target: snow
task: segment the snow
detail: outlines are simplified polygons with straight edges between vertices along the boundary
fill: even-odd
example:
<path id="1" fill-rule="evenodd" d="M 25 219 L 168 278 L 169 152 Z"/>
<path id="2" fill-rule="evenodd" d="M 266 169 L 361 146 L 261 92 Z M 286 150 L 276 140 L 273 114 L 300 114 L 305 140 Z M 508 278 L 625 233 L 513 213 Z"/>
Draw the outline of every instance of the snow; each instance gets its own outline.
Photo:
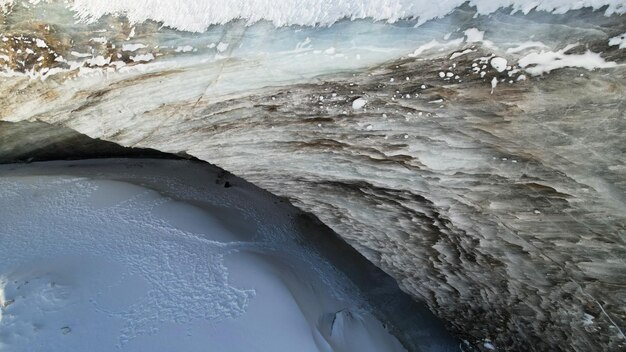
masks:
<path id="1" fill-rule="evenodd" d="M 304 244 L 292 222 L 294 215 L 282 212 L 273 198 L 243 185 L 227 188 L 214 182 L 219 173 L 194 163 L 179 161 L 101 161 L 37 163 L 19 166 L 10 165 L 0 166 L 0 241 L 0 349 L 10 351 L 230 351 L 403 351 L 402 347 L 369 312 L 346 278 Z"/>
<path id="2" fill-rule="evenodd" d="M 470 49 L 466 49 L 460 52 L 456 52 L 454 53 L 450 56 L 450 60 L 452 60 L 459 57 L 475 51 L 477 50 Z"/>
<path id="3" fill-rule="evenodd" d="M 466 37 L 466 42 L 471 43 L 476 42 L 480 42 L 484 40 L 484 31 L 481 31 L 476 28 L 470 28 L 466 30 L 465 29 L 464 33 Z"/>
<path id="4" fill-rule="evenodd" d="M 556 51 L 544 51 L 531 53 L 521 58 L 518 62 L 519 66 L 523 68 L 528 73 L 534 76 L 542 75 L 556 69 L 568 67 L 578 67 L 586 69 L 590 71 L 599 68 L 610 68 L 618 65 L 614 62 L 608 62 L 603 59 L 599 53 L 595 53 L 588 50 L 582 54 L 567 54 L 565 53 L 578 45 L 572 44 L 560 50 Z"/>
<path id="5" fill-rule="evenodd" d="M 583 315 L 583 319 L 582 321 L 584 326 L 589 326 L 594 324 L 594 320 L 595 318 L 594 316 L 587 313 L 584 313 Z"/>
<path id="6" fill-rule="evenodd" d="M 187 52 L 191 52 L 193 49 L 193 47 L 189 45 L 185 45 L 187 46 L 180 46 L 175 49 L 175 52 L 183 52 L 183 53 Z"/>
<path id="7" fill-rule="evenodd" d="M 88 53 L 80 53 L 75 51 L 71 51 L 70 53 L 72 56 L 80 58 L 89 57 L 92 55 Z"/>
<path id="8" fill-rule="evenodd" d="M 135 62 L 147 62 L 155 59 L 152 53 L 146 53 L 148 54 L 143 54 L 132 56 L 130 56 L 130 59 Z"/>
<path id="9" fill-rule="evenodd" d="M 491 81 L 491 93 L 492 95 L 498 83 L 498 81 L 496 77 L 493 77 Z"/>
<path id="10" fill-rule="evenodd" d="M 222 71 L 229 79 L 212 80 L 214 69 L 200 69 L 195 78 L 199 83 L 201 74 L 207 74 L 203 78 L 215 81 L 208 89 L 207 94 L 219 94 L 236 86 L 248 87 L 248 83 L 259 85 L 262 80 L 266 81 L 263 85 L 283 85 L 308 80 L 312 77 L 368 67 L 408 55 L 420 59 L 439 56 L 450 49 L 458 52 L 447 54 L 456 59 L 459 55 L 477 49 L 462 47 L 465 37 L 458 38 L 464 30 L 459 28 L 452 40 L 446 41 L 440 39 L 450 32 L 450 18 L 435 22 L 426 30 L 412 26 L 389 25 L 380 22 L 362 21 L 344 21 L 336 23 L 330 28 L 310 27 L 298 27 L 287 30 L 270 28 L 267 23 L 249 24 L 238 38 L 222 35 L 231 25 L 213 26 L 193 40 L 175 36 L 171 40 L 156 36 L 154 42 L 144 44 L 153 47 L 177 49 L 182 48 L 191 49 L 190 55 L 161 55 L 156 49 L 151 55 L 145 50 L 127 51 L 136 62 L 118 70 L 110 64 L 100 68 L 101 72 L 80 70 L 79 74 L 101 75 L 106 71 L 109 78 L 118 79 L 123 74 L 154 72 L 165 67 L 195 70 L 199 67 L 213 67 L 212 63 L 223 59 L 226 54 L 208 55 L 198 48 L 218 48 L 218 54 L 222 49 L 232 59 L 229 63 L 239 68 Z M 493 44 L 504 49 L 522 42 L 528 37 L 525 33 L 522 38 L 501 38 L 488 21 L 467 31 L 471 40 L 483 39 L 480 45 L 493 49 L 484 37 L 492 33 Z M 77 60 L 41 76 L 48 77 L 55 72 L 64 72 L 84 65 L 84 60 Z M 99 37 L 103 43 L 107 36 L 114 41 L 118 36 L 109 30 L 105 33 L 91 34 L 86 38 Z M 89 48 L 69 48 L 88 58 L 92 55 L 106 55 L 102 52 L 89 53 Z M 125 43 L 117 43 L 122 50 L 138 48 L 137 39 Z M 335 53 L 311 58 L 315 51 L 321 53 L 332 47 Z M 121 33 L 120 39 L 128 37 L 133 24 Z M 76 30 L 82 33 L 91 27 L 80 23 Z M 269 7 L 278 9 L 289 4 L 282 2 Z M 172 14 L 183 11 L 177 7 L 168 12 Z M 157 9 L 145 7 L 145 14 Z M 111 61 L 122 59 L 114 53 Z M 203 16 L 215 17 L 215 13 L 204 13 Z M 105 7 L 111 2 L 107 1 L 98 5 Z M 134 8 L 136 4 L 129 2 L 126 6 Z M 190 19 L 199 14 L 194 12 L 189 14 Z M 222 4 L 226 12 L 233 9 Z M 12 74 L 29 76 L 29 72 Z M 64 7 L 60 9 L 65 15 L 69 15 Z M 70 2 L 72 7 L 77 6 L 78 2 Z M 211 7 L 212 2 L 208 1 L 204 5 Z M 252 6 L 254 2 L 249 2 L 244 6 Z M 64 55 L 67 60 L 75 58 Z M 308 3 L 298 8 L 309 7 Z M 76 76 L 66 75 L 67 79 Z M 338 59 L 339 52 L 343 59 Z M 252 61 L 259 64 L 250 65 Z M 111 68 L 115 73 L 109 74 Z"/>
<path id="11" fill-rule="evenodd" d="M 507 69 L 507 60 L 501 57 L 493 57 L 490 62 L 491 66 L 499 72 L 502 72 Z"/>
<path id="12" fill-rule="evenodd" d="M 36 45 L 36 46 L 40 48 L 44 48 L 48 47 L 45 41 L 41 39 L 37 38 L 35 39 Z"/>
<path id="13" fill-rule="evenodd" d="M 521 43 L 514 47 L 509 48 L 505 51 L 510 54 L 518 53 L 525 50 L 533 48 L 548 48 L 548 46 L 541 42 L 535 41 L 527 41 L 522 43 Z"/>
<path id="14" fill-rule="evenodd" d="M 147 47 L 143 44 L 139 44 L 139 43 L 137 44 L 123 44 L 122 49 L 122 51 L 134 52 L 134 51 Z"/>
<path id="15" fill-rule="evenodd" d="M 412 53 L 407 56 L 412 57 L 417 57 L 421 56 L 425 52 L 430 51 L 434 49 L 444 49 L 450 47 L 456 47 L 462 43 L 462 39 L 458 39 L 442 43 L 434 39 L 420 46 Z"/>
<path id="16" fill-rule="evenodd" d="M 101 44 L 106 44 L 107 42 L 107 38 L 105 37 L 93 37 L 95 38 L 91 38 L 90 41 L 95 42 Z"/>
<path id="17" fill-rule="evenodd" d="M 228 43 L 219 42 L 216 47 L 216 49 L 218 52 L 222 52 L 226 51 L 229 45 Z"/>
<path id="18" fill-rule="evenodd" d="M 116 0 L 73 0 L 69 5 L 76 12 L 77 17 L 85 21 L 92 21 L 108 14 L 124 14 L 134 23 L 150 20 L 161 22 L 166 26 L 182 30 L 202 32 L 211 25 L 227 23 L 239 19 L 252 23 L 264 20 L 271 22 L 276 26 L 297 25 L 330 25 L 344 18 L 356 19 L 369 18 L 391 22 L 413 17 L 418 18 L 420 24 L 429 20 L 442 17 L 464 4 L 467 0 L 441 0 L 434 6 L 430 0 L 341 0 L 337 1 L 311 0 L 304 2 L 297 0 L 286 0 L 278 2 L 271 0 L 186 0 L 173 2 L 169 0 L 152 0 L 138 1 Z M 598 9 L 606 5 L 605 15 L 626 12 L 626 4 L 621 0 L 541 0 L 529 2 L 528 0 L 470 0 L 469 5 L 477 8 L 479 14 L 487 15 L 501 8 L 511 7 L 513 11 L 520 11 L 527 13 L 533 9 L 562 13 L 572 9 L 587 7 Z M 0 0 L 0 8 L 8 7 L 12 0 Z"/>
<path id="19" fill-rule="evenodd" d="M 483 343 L 483 347 L 484 347 L 489 350 L 494 350 L 496 349 L 494 345 L 490 342 L 487 341 Z"/>
<path id="20" fill-rule="evenodd" d="M 352 102 L 352 108 L 356 110 L 362 109 L 365 105 L 366 105 L 367 101 L 365 98 L 359 97 Z"/>
<path id="21" fill-rule="evenodd" d="M 626 33 L 624 33 L 620 35 L 615 37 L 610 38 L 609 43 L 608 41 L 609 46 L 618 46 L 619 49 L 623 49 L 626 48 Z"/>
<path id="22" fill-rule="evenodd" d="M 101 55 L 94 57 L 87 60 L 86 61 L 89 65 L 98 66 L 103 66 L 109 63 L 110 62 L 110 58 L 106 59 L 102 56 Z"/>

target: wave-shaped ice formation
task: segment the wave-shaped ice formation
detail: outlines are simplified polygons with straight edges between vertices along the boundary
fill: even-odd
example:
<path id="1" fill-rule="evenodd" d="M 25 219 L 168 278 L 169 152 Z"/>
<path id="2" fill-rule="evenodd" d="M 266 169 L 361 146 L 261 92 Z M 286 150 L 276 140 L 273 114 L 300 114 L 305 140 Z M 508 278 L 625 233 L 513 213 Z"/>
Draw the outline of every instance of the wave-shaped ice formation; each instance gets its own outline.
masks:
<path id="1" fill-rule="evenodd" d="M 429 20 L 445 16 L 458 7 L 466 3 L 477 8 L 479 14 L 490 14 L 501 8 L 511 7 L 513 11 L 520 11 L 527 13 L 534 9 L 557 13 L 561 13 L 589 6 L 595 10 L 604 8 L 606 15 L 626 13 L 626 3 L 622 0 L 540 0 L 534 1 L 520 0 L 442 0 L 435 2 L 428 0 L 338 0 L 334 1 L 322 0 L 285 0 L 281 1 L 267 0 L 144 0 L 137 1 L 116 0 L 72 0 L 69 5 L 81 20 L 92 21 L 108 14 L 122 14 L 128 17 L 131 22 L 140 22 L 151 20 L 161 22 L 166 26 L 181 30 L 201 32 L 211 25 L 222 24 L 241 19 L 251 23 L 266 20 L 277 26 L 294 25 L 330 25 L 344 18 L 356 19 L 367 18 L 384 21 L 393 22 L 403 19 L 417 18 L 420 24 Z M 0 9 L 9 9 L 16 0 L 0 0 Z M 23 0 L 35 4 L 42 0 Z"/>

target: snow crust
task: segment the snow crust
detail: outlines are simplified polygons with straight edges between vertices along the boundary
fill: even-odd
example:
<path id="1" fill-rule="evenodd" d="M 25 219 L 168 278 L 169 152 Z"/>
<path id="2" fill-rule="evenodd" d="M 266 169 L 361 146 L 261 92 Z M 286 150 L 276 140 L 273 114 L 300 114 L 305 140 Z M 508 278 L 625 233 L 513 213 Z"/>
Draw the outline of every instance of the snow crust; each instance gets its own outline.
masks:
<path id="1" fill-rule="evenodd" d="M 305 2 L 297 0 L 285 0 L 281 1 L 267 0 L 186 0 L 179 1 L 161 0 L 128 1 L 124 0 L 75 0 L 67 2 L 80 19 L 88 21 L 94 20 L 108 14 L 123 14 L 135 23 L 150 20 L 162 22 L 166 26 L 181 30 L 201 32 L 205 30 L 211 25 L 222 24 L 241 19 L 249 23 L 266 20 L 277 26 L 296 25 L 330 25 L 344 18 L 353 19 L 367 18 L 391 22 L 409 18 L 418 18 L 420 24 L 432 19 L 442 17 L 464 4 L 467 0 L 440 0 L 435 6 L 430 0 L 340 0 L 336 1 L 318 0 L 309 0 Z M 526 0 L 469 0 L 469 6 L 475 6 L 480 14 L 489 14 L 501 8 L 510 7 L 515 11 L 527 13 L 533 9 L 559 13 L 563 13 L 569 10 L 587 7 L 598 9 L 606 5 L 605 14 L 622 13 L 626 12 L 626 3 L 621 0 L 539 0 L 530 2 Z M 16 0 L 0 0 L 0 9 L 7 10 Z M 43 0 L 26 0 L 34 5 Z"/>
<path id="2" fill-rule="evenodd" d="M 350 293 L 350 282 L 310 249 L 297 242 L 289 214 L 281 214 L 267 196 L 256 194 L 245 187 L 226 188 L 213 182 L 217 174 L 179 162 L 128 162 L 89 161 L 78 163 L 46 163 L 44 168 L 36 164 L 13 172 L 14 166 L 0 166 L 0 239 L 3 244 L 0 248 L 0 351 L 305 351 L 403 351 L 402 347 L 366 309 L 357 292 Z M 174 169 L 192 168 L 181 177 L 169 175 Z M 255 211 L 249 204 L 259 204 L 263 210 Z M 173 193 L 186 200 L 172 198 Z"/>

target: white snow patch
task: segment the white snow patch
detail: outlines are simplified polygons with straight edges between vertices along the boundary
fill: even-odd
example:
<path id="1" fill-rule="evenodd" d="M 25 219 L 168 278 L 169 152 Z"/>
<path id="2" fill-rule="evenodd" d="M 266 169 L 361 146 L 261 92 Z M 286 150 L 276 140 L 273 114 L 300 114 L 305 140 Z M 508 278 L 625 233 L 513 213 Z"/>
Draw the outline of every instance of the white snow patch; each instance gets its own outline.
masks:
<path id="1" fill-rule="evenodd" d="M 494 350 L 496 349 L 494 345 L 490 342 L 486 341 L 483 343 L 483 347 L 484 347 L 489 350 Z"/>
<path id="2" fill-rule="evenodd" d="M 460 52 L 456 52 L 454 53 L 450 56 L 450 60 L 452 60 L 459 57 L 475 51 L 477 50 L 470 49 L 466 49 Z"/>
<path id="3" fill-rule="evenodd" d="M 521 43 L 517 46 L 516 47 L 508 48 L 506 51 L 507 53 L 512 54 L 516 53 L 532 48 L 547 48 L 548 46 L 541 42 L 533 41 L 526 41 L 528 42 Z"/>
<path id="4" fill-rule="evenodd" d="M 191 52 L 194 48 L 192 46 L 188 45 L 184 46 L 180 46 L 175 49 L 175 52 Z"/>
<path id="5" fill-rule="evenodd" d="M 36 46 L 40 48 L 44 48 L 48 47 L 48 46 L 45 41 L 39 38 L 35 38 Z"/>
<path id="6" fill-rule="evenodd" d="M 593 325 L 595 317 L 594 316 L 584 312 L 582 321 L 584 326 L 588 326 Z"/>
<path id="7" fill-rule="evenodd" d="M 229 45 L 229 43 L 227 43 L 219 42 L 216 47 L 216 49 L 218 52 L 222 52 L 226 51 Z"/>
<path id="8" fill-rule="evenodd" d="M 146 54 L 142 54 L 134 56 L 130 56 L 130 59 L 135 62 L 146 62 L 154 60 L 154 56 L 152 53 L 148 53 Z"/>
<path id="9" fill-rule="evenodd" d="M 72 56 L 80 58 L 91 57 L 92 55 L 88 53 L 80 53 L 75 51 L 71 51 L 70 53 Z"/>
<path id="10" fill-rule="evenodd" d="M 133 38 L 136 34 L 136 28 L 134 25 L 131 29 L 129 34 L 127 38 L 125 39 L 128 40 L 129 40 Z"/>
<path id="11" fill-rule="evenodd" d="M 535 76 L 550 72 L 556 69 L 568 67 L 578 67 L 586 69 L 590 71 L 599 68 L 609 68 L 618 66 L 615 62 L 608 62 L 603 59 L 599 53 L 595 53 L 588 50 L 582 54 L 564 54 L 569 50 L 577 46 L 577 44 L 572 44 L 567 46 L 563 49 L 558 51 L 542 51 L 539 53 L 530 53 L 519 60 L 518 64 L 528 73 Z"/>
<path id="12" fill-rule="evenodd" d="M 422 45 L 414 50 L 415 51 L 407 56 L 412 57 L 417 57 L 425 52 L 430 51 L 434 49 L 444 49 L 450 47 L 454 47 L 458 46 L 462 43 L 463 39 L 457 39 L 450 41 L 442 43 L 434 39 Z"/>
<path id="13" fill-rule="evenodd" d="M 610 38 L 609 42 L 608 43 L 609 46 L 618 46 L 619 49 L 623 49 L 626 48 L 626 33 L 625 33 L 618 36 Z"/>
<path id="14" fill-rule="evenodd" d="M 106 44 L 107 42 L 107 38 L 105 37 L 93 37 L 95 38 L 91 38 L 90 41 L 102 44 Z"/>
<path id="15" fill-rule="evenodd" d="M 501 57 L 493 57 L 490 62 L 491 66 L 499 72 L 503 72 L 507 67 L 507 60 Z"/>
<path id="16" fill-rule="evenodd" d="M 135 51 L 146 47 L 146 45 L 138 43 L 136 44 L 123 44 L 122 49 L 122 51 L 134 52 Z"/>
<path id="17" fill-rule="evenodd" d="M 352 108 L 356 110 L 358 110 L 362 108 L 367 104 L 367 100 L 365 98 L 359 97 L 352 102 Z"/>
<path id="18" fill-rule="evenodd" d="M 496 77 L 493 77 L 491 81 L 491 93 L 489 94 L 493 94 L 494 91 L 498 83 L 498 81 Z"/>
<path id="19" fill-rule="evenodd" d="M 104 66 L 110 62 L 110 58 L 106 58 L 106 59 L 102 56 L 100 55 L 86 60 L 89 65 L 96 66 Z"/>
<path id="20" fill-rule="evenodd" d="M 481 31 L 476 28 L 470 28 L 466 30 L 465 29 L 464 33 L 466 37 L 466 42 L 471 43 L 476 42 L 480 42 L 484 40 L 484 31 Z"/>

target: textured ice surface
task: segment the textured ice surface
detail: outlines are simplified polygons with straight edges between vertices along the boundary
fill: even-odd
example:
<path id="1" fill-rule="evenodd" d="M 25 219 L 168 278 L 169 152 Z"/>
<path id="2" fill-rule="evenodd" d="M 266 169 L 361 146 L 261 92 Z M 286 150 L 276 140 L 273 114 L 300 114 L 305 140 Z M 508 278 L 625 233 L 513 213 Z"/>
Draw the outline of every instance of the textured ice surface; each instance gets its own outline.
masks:
<path id="1" fill-rule="evenodd" d="M 569 350 L 579 351 L 624 349 L 626 312 L 624 308 L 624 182 L 624 51 L 617 41 L 626 30 L 625 16 L 614 13 L 620 4 L 599 11 L 571 9 L 591 3 L 564 1 L 528 2 L 503 9 L 499 1 L 471 2 L 438 19 L 421 23 L 425 12 L 446 13 L 446 1 L 416 9 L 423 17 L 393 22 L 368 20 L 337 20 L 338 12 L 326 13 L 333 26 L 277 26 L 269 19 L 251 24 L 251 17 L 209 27 L 200 34 L 174 30 L 156 22 L 101 13 L 110 4 L 82 2 L 92 22 L 76 22 L 75 14 L 61 3 L 12 8 L 5 20 L 0 45 L 0 119 L 8 121 L 44 121 L 123 145 L 186 153 L 219 165 L 285 198 L 321 219 L 374 263 L 394 277 L 403 288 L 447 320 L 456 333 L 480 346 L 491 345 L 504 349 Z M 193 3 L 167 14 L 167 22 L 182 18 L 201 29 L 216 12 L 188 11 Z M 146 45 L 133 52 L 122 51 L 125 44 Z M 282 13 L 289 2 L 262 11 Z M 359 110 L 351 107 L 358 98 L 368 101 Z M 151 61 L 135 61 L 138 55 L 153 55 Z M 136 4 L 124 4 L 132 17 Z M 330 10 L 350 3 L 332 2 Z M 302 14 L 320 14 L 303 6 Z M 38 47 L 35 38 L 44 40 L 47 47 Z"/>

